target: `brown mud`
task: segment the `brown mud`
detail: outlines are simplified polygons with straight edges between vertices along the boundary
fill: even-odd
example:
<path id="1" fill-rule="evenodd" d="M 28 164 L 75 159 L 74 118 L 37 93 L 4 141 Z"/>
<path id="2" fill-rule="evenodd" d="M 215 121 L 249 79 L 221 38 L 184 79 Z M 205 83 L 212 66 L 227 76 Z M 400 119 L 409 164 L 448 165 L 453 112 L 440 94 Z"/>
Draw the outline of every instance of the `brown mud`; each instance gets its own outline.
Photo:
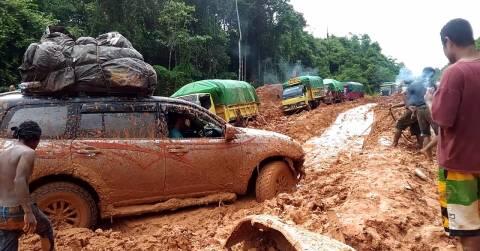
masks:
<path id="1" fill-rule="evenodd" d="M 249 124 L 250 127 L 278 132 L 290 136 L 302 143 L 311 138 L 322 134 L 324 130 L 332 124 L 340 113 L 363 104 L 376 102 L 377 98 L 370 97 L 359 100 L 337 104 L 330 105 L 322 104 L 317 108 L 310 111 L 303 110 L 289 116 L 285 116 L 282 111 L 281 100 L 281 85 L 270 85 L 268 86 L 260 87 L 257 91 L 261 104 L 260 109 L 261 115 L 254 121 Z"/>
<path id="2" fill-rule="evenodd" d="M 78 229 L 63 230 L 56 233 L 57 250 L 221 250 L 225 241 L 237 222 L 247 216 L 257 214 L 271 214 L 289 223 L 298 225 L 310 231 L 328 236 L 347 244 L 358 250 L 455 250 L 455 241 L 446 237 L 441 226 L 439 205 L 437 201 L 436 182 L 436 165 L 428 162 L 415 151 L 414 145 L 403 139 L 398 150 L 380 143 L 393 136 L 394 121 L 388 115 L 388 105 L 395 102 L 399 98 L 375 98 L 328 106 L 324 105 L 310 112 L 303 112 L 287 117 L 280 114 L 273 116 L 267 114 L 268 122 L 260 119 L 251 126 L 284 133 L 302 142 L 314 136 L 320 135 L 336 118 L 338 114 L 350 108 L 374 101 L 379 105 L 374 108 L 375 118 L 371 133 L 365 141 L 363 151 L 358 153 L 343 152 L 327 162 L 333 163 L 330 167 L 319 170 L 312 168 L 306 170 L 307 176 L 299 185 L 297 191 L 291 194 L 284 194 L 263 203 L 257 203 L 252 196 L 242 197 L 234 203 L 203 207 L 194 207 L 167 213 L 149 214 L 144 216 L 114 219 L 112 223 L 104 223 L 98 230 Z M 27 236 L 22 239 L 22 250 L 39 250 L 38 236 Z M 421 169 L 427 176 L 426 181 L 415 176 L 415 169 Z"/>

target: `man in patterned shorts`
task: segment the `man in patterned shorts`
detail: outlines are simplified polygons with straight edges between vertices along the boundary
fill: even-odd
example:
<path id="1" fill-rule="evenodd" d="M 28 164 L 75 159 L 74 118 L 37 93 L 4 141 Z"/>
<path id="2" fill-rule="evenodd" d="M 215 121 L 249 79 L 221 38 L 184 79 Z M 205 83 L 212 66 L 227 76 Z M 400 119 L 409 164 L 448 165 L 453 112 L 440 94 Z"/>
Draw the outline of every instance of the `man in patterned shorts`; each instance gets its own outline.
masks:
<path id="1" fill-rule="evenodd" d="M 443 225 L 450 236 L 459 237 L 464 251 L 480 250 L 480 220 L 479 203 L 480 181 L 480 99 L 480 53 L 475 49 L 475 45 L 472 28 L 468 21 L 461 19 L 455 19 L 448 22 L 442 29 L 440 34 L 445 54 L 451 64 L 444 72 L 438 91 L 434 94 L 432 106 L 432 114 L 434 122 L 440 127 L 438 149 L 438 160 L 440 165 L 439 174 L 439 189 L 443 220 Z"/>

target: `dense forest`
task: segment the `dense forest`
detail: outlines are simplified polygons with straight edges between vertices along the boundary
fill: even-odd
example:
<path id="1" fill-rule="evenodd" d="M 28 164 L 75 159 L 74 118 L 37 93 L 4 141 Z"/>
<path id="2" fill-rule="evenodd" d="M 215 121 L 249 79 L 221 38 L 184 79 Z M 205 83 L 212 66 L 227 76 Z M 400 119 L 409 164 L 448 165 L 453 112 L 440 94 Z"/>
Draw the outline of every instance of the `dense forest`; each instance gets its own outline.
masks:
<path id="1" fill-rule="evenodd" d="M 143 55 L 146 61 L 154 66 L 159 78 L 158 94 L 168 95 L 182 85 L 194 80 L 209 78 L 239 78 L 257 85 L 282 82 L 292 76 L 309 73 L 345 81 L 355 81 L 366 83 L 372 88 L 382 82 L 394 80 L 402 64 L 382 54 L 381 47 L 367 35 L 351 35 L 347 37 L 326 36 L 327 38 L 315 38 L 305 31 L 306 22 L 301 13 L 296 12 L 287 0 L 238 0 L 238 17 L 235 0 L 52 0 L 1 0 L 0 5 L 0 86 L 4 87 L 19 82 L 18 67 L 21 63 L 24 51 L 30 43 L 38 40 L 48 24 L 65 25 L 74 36 L 96 36 L 107 31 L 118 31 L 128 38 Z M 237 49 L 241 35 L 241 50 Z"/>

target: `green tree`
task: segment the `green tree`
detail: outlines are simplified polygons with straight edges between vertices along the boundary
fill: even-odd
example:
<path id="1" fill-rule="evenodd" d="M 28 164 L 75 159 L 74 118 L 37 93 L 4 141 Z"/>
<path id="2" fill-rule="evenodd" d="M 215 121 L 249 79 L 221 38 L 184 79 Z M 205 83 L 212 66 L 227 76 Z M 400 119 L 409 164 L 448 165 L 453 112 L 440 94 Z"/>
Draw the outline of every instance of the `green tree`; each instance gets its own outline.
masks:
<path id="1" fill-rule="evenodd" d="M 176 69 L 170 70 L 162 66 L 158 65 L 153 65 L 154 68 L 157 74 L 159 85 L 156 91 L 157 95 L 165 96 L 169 96 L 173 94 L 177 90 L 185 84 L 193 81 L 193 79 L 187 74 L 184 71 Z"/>
<path id="2" fill-rule="evenodd" d="M 41 36 L 47 25 L 54 23 L 54 20 L 49 16 L 39 12 L 38 7 L 32 0 L 2 0 L 0 3 L 0 86 L 7 86 L 11 84 L 18 84 L 19 78 L 18 70 L 25 51 L 29 44 L 38 40 Z"/>
<path id="3" fill-rule="evenodd" d="M 305 30 L 306 22 L 302 14 L 295 11 L 289 0 L 238 0 L 243 39 L 242 46 L 242 54 L 238 55 L 238 44 L 239 32 L 235 5 L 235 1 L 214 0 L 53 0 L 2 0 L 0 4 L 0 74 L 0 85 L 18 81 L 17 67 L 20 65 L 23 53 L 30 42 L 38 41 L 47 23 L 57 20 L 59 24 L 64 25 L 76 36 L 96 36 L 104 32 L 118 31 L 130 40 L 135 48 L 141 52 L 146 62 L 153 64 L 159 75 L 159 94 L 169 95 L 179 87 L 190 81 L 209 78 L 237 78 L 239 57 L 242 57 L 244 71 L 242 77 L 257 84 L 281 82 L 297 74 L 317 73 L 324 77 L 356 81 L 375 86 L 381 82 L 393 80 L 399 68 L 399 64 L 394 60 L 383 55 L 379 44 L 372 41 L 367 35 L 342 37 L 315 38 Z"/>
<path id="4" fill-rule="evenodd" d="M 376 42 L 372 42 L 368 35 L 352 35 L 349 37 L 338 37 L 332 36 L 325 39 L 317 39 L 317 46 L 319 49 L 319 57 L 317 57 L 317 66 L 322 76 L 337 79 L 341 81 L 355 81 L 367 84 L 371 90 L 376 89 L 383 82 L 394 81 L 401 65 L 397 63 L 394 59 L 389 58 L 382 54 L 380 45 Z"/>
<path id="5" fill-rule="evenodd" d="M 117 31 L 121 33 L 131 41 L 134 47 L 142 53 L 146 61 L 152 64 L 157 64 L 168 65 L 168 59 L 166 50 L 158 38 L 158 32 L 163 29 L 158 22 L 158 18 L 166 0 L 137 0 L 133 1 L 127 0 L 95 0 L 95 8 L 91 9 L 89 14 L 91 17 L 88 22 L 88 27 L 89 33 L 84 35 L 96 36 L 99 34 L 112 31 Z"/>
<path id="6" fill-rule="evenodd" d="M 196 10 L 193 6 L 188 6 L 183 2 L 175 0 L 168 0 L 163 7 L 162 11 L 160 12 L 159 23 L 162 28 L 159 32 L 160 32 L 160 38 L 162 42 L 168 49 L 169 56 L 168 61 L 168 69 L 171 70 L 172 55 L 178 46 L 188 43 L 191 38 L 190 32 L 188 28 L 190 24 L 194 21 L 192 13 Z"/>
<path id="7" fill-rule="evenodd" d="M 94 28 L 93 25 L 94 25 L 93 21 L 98 10 L 97 0 L 40 0 L 42 1 L 37 1 L 39 6 L 39 10 L 43 12 L 53 16 L 57 19 L 59 24 L 68 27 L 68 29 L 73 35 L 78 36 L 94 35 L 92 33 Z"/>
<path id="8" fill-rule="evenodd" d="M 203 1 L 205 0 L 188 0 L 187 4 L 195 6 L 195 11 L 194 15 L 196 22 L 191 23 L 190 28 L 192 33 L 203 38 L 203 42 L 196 40 L 189 49 L 194 52 L 187 54 L 191 57 L 189 61 L 194 68 L 201 72 L 204 78 L 216 78 L 225 77 L 225 75 L 233 75 L 228 71 L 228 67 L 231 61 L 229 54 L 228 42 L 230 41 L 229 33 L 225 30 L 226 21 L 233 5 L 233 1 L 215 0 Z"/>
<path id="9" fill-rule="evenodd" d="M 480 39 L 479 37 L 476 41 L 476 46 L 479 50 L 480 48 Z"/>

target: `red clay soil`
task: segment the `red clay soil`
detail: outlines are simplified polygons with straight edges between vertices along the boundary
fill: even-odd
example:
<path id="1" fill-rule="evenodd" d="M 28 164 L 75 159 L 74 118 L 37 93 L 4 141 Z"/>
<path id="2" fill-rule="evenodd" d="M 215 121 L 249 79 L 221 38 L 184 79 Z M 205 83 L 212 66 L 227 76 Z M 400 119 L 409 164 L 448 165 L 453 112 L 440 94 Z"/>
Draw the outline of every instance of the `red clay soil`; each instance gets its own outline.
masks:
<path id="1" fill-rule="evenodd" d="M 281 117 L 283 115 L 282 108 L 282 104 L 281 104 L 283 88 L 281 84 L 273 84 L 269 85 L 265 85 L 260 87 L 256 89 L 257 94 L 260 100 L 260 112 L 261 114 L 259 120 L 269 120 L 277 117 Z"/>
<path id="2" fill-rule="evenodd" d="M 324 130 L 332 124 L 340 113 L 363 104 L 370 103 L 374 103 L 378 98 L 369 97 L 361 100 L 330 105 L 323 104 L 319 107 L 310 111 L 303 110 L 299 111 L 295 114 L 287 116 L 282 113 L 281 106 L 281 100 L 279 99 L 272 98 L 272 94 L 268 95 L 264 94 L 266 89 L 256 89 L 261 101 L 263 99 L 268 100 L 267 105 L 262 104 L 260 108 L 261 113 L 257 119 L 249 124 L 250 127 L 267 130 L 274 131 L 290 136 L 298 141 L 302 143 L 311 138 L 322 134 Z M 272 89 L 272 87 L 260 87 L 263 88 L 267 88 Z"/>
<path id="3" fill-rule="evenodd" d="M 455 250 L 455 242 L 444 235 L 440 220 L 440 213 L 436 190 L 436 165 L 424 161 L 423 156 L 417 154 L 407 141 L 396 150 L 378 143 L 380 139 L 392 137 L 394 122 L 389 119 L 382 119 L 389 110 L 385 109 L 391 101 L 381 98 L 377 100 L 380 105 L 375 109 L 375 121 L 372 132 L 361 153 L 342 153 L 333 159 L 331 167 L 320 170 L 309 169 L 305 180 L 301 182 L 296 192 L 289 194 L 281 194 L 276 198 L 259 204 L 251 197 L 244 197 L 233 204 L 191 208 L 168 213 L 153 214 L 139 217 L 115 219 L 113 224 L 105 223 L 102 228 L 95 231 L 84 229 L 63 230 L 56 233 L 57 250 L 219 250 L 237 221 L 248 215 L 264 213 L 275 215 L 288 222 L 344 242 L 359 250 Z M 302 142 L 311 137 L 321 134 L 341 112 L 371 100 L 362 100 L 357 102 L 320 107 L 311 112 L 305 112 L 288 117 L 281 116 L 264 123 L 257 123 L 256 127 L 269 129 L 287 134 Z M 39 250 L 38 237 L 28 236 L 22 240 L 22 249 L 27 250 Z M 427 180 L 419 179 L 414 173 L 415 169 L 419 169 L 427 175 Z"/>

